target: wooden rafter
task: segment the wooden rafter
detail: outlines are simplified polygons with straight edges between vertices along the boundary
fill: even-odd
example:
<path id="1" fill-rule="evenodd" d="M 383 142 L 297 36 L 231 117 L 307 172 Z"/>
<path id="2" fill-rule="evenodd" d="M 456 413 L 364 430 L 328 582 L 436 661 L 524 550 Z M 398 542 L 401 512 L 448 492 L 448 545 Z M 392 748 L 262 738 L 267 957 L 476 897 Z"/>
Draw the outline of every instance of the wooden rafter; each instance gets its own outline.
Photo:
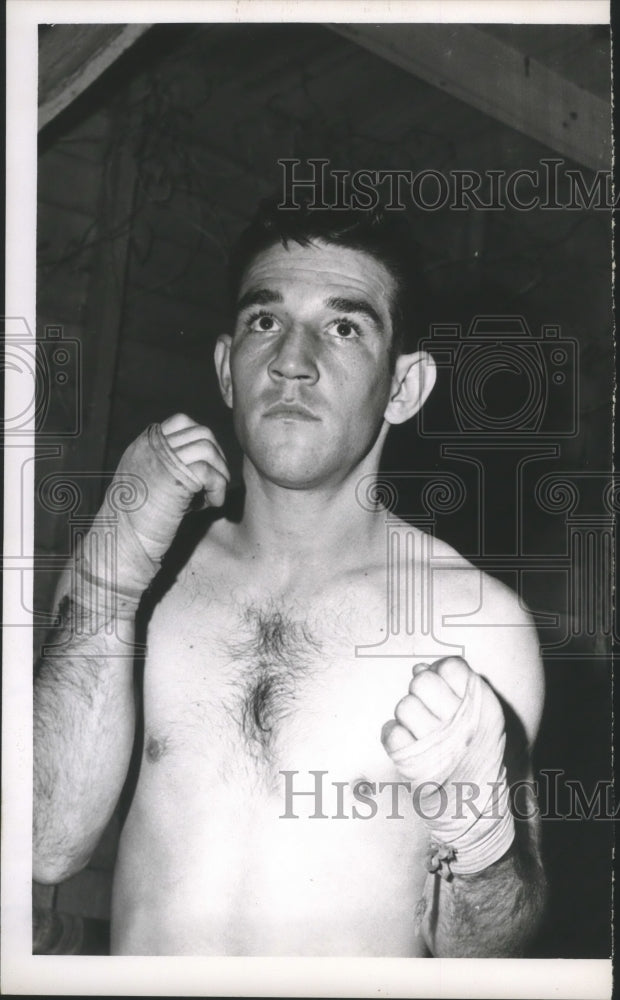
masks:
<path id="1" fill-rule="evenodd" d="M 465 24 L 386 24 L 380 25 L 339 23 L 330 26 L 334 31 L 496 119 L 530 136 L 558 153 L 592 169 L 609 169 L 611 161 L 611 122 L 610 103 L 584 89 L 532 57 L 477 27 Z M 78 96 L 150 28 L 151 24 L 91 25 L 56 25 L 43 34 L 39 57 L 39 128 L 43 127 Z"/>
<path id="2" fill-rule="evenodd" d="M 592 169 L 611 169 L 611 116 L 610 103 L 578 86 L 533 58 L 477 27 L 463 24 L 331 24 L 331 28 L 343 36 L 507 125 L 537 140 L 558 153 Z"/>
<path id="3" fill-rule="evenodd" d="M 150 28 L 150 24 L 61 24 L 48 28 L 42 35 L 39 53 L 39 129 L 45 126 L 67 107 Z"/>

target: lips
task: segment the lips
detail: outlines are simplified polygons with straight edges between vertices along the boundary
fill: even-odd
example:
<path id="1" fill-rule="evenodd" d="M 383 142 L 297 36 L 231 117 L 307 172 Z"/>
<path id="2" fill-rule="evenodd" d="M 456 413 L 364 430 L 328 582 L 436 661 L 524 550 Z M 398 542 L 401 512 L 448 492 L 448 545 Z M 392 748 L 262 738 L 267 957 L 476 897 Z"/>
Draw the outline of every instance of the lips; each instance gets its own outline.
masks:
<path id="1" fill-rule="evenodd" d="M 299 403 L 287 403 L 281 401 L 271 406 L 265 411 L 264 416 L 269 417 L 278 417 L 284 419 L 315 421 L 321 420 L 311 410 Z"/>

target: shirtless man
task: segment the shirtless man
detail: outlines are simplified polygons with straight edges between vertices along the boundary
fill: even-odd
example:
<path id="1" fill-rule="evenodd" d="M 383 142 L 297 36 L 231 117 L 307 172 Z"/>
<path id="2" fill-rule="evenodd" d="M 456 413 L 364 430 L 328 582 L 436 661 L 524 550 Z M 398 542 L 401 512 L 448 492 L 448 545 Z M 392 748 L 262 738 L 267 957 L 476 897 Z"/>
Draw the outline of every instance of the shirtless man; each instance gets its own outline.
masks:
<path id="1" fill-rule="evenodd" d="M 143 698 L 144 736 L 139 776 L 119 846 L 113 893 L 112 948 L 115 954 L 230 955 L 488 956 L 521 954 L 540 917 L 543 883 L 533 824 L 511 818 L 506 782 L 528 777 L 528 754 L 540 720 L 543 684 L 535 631 L 512 591 L 477 571 L 450 547 L 433 539 L 432 610 L 436 653 L 428 658 L 420 635 L 392 635 L 386 656 L 386 511 L 359 501 L 359 480 L 376 474 L 388 428 L 414 416 L 430 393 L 436 376 L 431 356 L 405 346 L 412 324 L 403 251 L 390 242 L 395 221 L 344 212 L 272 213 L 244 236 L 234 269 L 235 325 L 216 345 L 215 360 L 221 390 L 244 453 L 245 498 L 241 518 L 228 517 L 224 501 L 230 473 L 212 432 L 179 413 L 150 428 L 126 450 L 115 483 L 131 476 L 146 487 L 143 502 L 117 517 L 118 566 L 111 576 L 88 544 L 103 537 L 108 499 L 59 588 L 59 644 L 38 671 L 35 692 L 35 786 L 34 879 L 55 884 L 84 867 L 116 805 L 127 775 L 135 732 L 132 646 L 137 606 L 151 584 L 189 506 L 198 498 L 208 510 L 188 517 L 201 527 L 155 602 L 148 626 Z M 408 526 L 413 545 L 399 557 L 420 599 L 422 533 Z M 445 626 L 444 617 L 475 614 L 467 627 Z M 377 655 L 355 655 L 372 644 Z"/>

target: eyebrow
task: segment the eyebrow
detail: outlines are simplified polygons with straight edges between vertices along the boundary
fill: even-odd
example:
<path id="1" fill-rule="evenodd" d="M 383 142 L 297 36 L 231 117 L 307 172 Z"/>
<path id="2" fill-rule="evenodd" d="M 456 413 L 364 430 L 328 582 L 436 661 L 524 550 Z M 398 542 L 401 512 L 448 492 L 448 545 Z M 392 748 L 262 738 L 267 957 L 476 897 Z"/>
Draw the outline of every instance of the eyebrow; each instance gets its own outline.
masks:
<path id="1" fill-rule="evenodd" d="M 265 288 L 250 289 L 241 296 L 237 304 L 237 311 L 240 312 L 249 307 L 259 305 L 266 305 L 276 303 L 281 303 L 284 301 L 281 293 L 277 291 Z"/>
<path id="2" fill-rule="evenodd" d="M 382 331 L 384 325 L 377 311 L 365 299 L 352 299 L 344 297 L 331 297 L 326 301 L 326 305 L 330 308 L 340 312 L 353 313 L 364 315 L 371 321 Z"/>

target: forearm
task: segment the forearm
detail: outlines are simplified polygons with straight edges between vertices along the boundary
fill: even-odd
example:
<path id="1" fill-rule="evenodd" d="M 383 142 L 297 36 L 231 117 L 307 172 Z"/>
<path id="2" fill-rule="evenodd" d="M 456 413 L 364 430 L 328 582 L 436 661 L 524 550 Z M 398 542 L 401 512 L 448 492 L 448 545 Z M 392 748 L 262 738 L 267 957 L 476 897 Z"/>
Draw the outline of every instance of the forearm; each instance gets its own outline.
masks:
<path id="1" fill-rule="evenodd" d="M 449 881 L 438 874 L 428 874 L 423 903 L 422 932 L 431 953 L 436 957 L 516 957 L 522 954 L 537 928 L 542 914 L 546 893 L 545 880 L 541 864 L 537 858 L 519 850 L 513 845 L 506 855 L 483 871 L 470 875 L 454 875 Z"/>
<path id="2" fill-rule="evenodd" d="M 79 634 L 76 624 L 76 610 L 68 595 L 60 601 L 61 623 L 49 655 L 41 661 L 35 681 L 34 698 L 34 731 L 33 876 L 37 881 L 55 883 L 71 875 L 86 863 L 114 809 L 127 774 L 134 739 L 135 717 L 133 674 L 133 621 L 115 621 L 110 633 L 100 624 Z"/>
<path id="3" fill-rule="evenodd" d="M 35 687 L 34 761 L 34 879 L 56 882 L 84 865 L 112 813 L 126 777 L 134 740 L 133 648 L 135 615 L 142 597 L 154 579 L 195 494 L 202 490 L 214 504 L 222 504 L 229 473 L 213 434 L 181 413 L 160 424 L 153 424 L 127 448 L 86 537 L 79 545 L 59 587 L 60 632 L 55 639 L 55 649 L 40 666 Z"/>

